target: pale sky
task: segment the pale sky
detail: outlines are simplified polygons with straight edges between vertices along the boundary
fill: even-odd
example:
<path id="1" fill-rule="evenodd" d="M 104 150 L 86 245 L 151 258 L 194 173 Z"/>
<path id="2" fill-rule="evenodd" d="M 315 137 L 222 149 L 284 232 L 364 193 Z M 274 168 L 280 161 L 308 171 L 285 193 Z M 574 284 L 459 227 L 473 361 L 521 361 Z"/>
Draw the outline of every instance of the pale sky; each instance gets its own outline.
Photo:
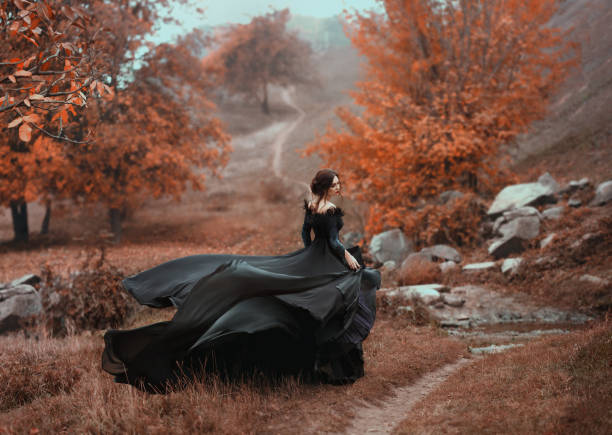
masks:
<path id="1" fill-rule="evenodd" d="M 192 3 L 205 10 L 205 19 L 201 21 L 195 18 L 192 10 L 184 8 L 175 7 L 173 15 L 183 22 L 183 30 L 171 25 L 161 24 L 158 34 L 154 39 L 160 41 L 170 39 L 178 33 L 182 33 L 203 25 L 215 26 L 230 23 L 246 23 L 254 16 L 264 14 L 271 11 L 271 8 L 278 9 L 289 8 L 292 15 L 302 15 L 323 18 L 341 14 L 344 8 L 350 11 L 356 9 L 361 11 L 372 9 L 381 10 L 380 3 L 375 0 L 197 0 Z"/>

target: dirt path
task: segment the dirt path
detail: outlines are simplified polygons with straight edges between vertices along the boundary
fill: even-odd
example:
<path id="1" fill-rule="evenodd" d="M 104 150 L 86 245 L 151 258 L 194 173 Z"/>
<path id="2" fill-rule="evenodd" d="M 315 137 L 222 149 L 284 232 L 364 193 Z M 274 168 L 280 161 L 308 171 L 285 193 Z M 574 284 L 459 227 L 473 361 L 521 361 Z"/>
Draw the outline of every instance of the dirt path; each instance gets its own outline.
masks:
<path id="1" fill-rule="evenodd" d="M 411 408 L 447 379 L 452 374 L 468 363 L 474 362 L 477 358 L 462 358 L 454 363 L 446 365 L 434 371 L 427 373 L 413 384 L 402 387 L 396 389 L 395 394 L 378 405 L 365 404 L 355 409 L 356 418 L 352 422 L 351 426 L 347 428 L 345 433 L 350 435 L 367 434 L 389 434 L 400 423 Z"/>

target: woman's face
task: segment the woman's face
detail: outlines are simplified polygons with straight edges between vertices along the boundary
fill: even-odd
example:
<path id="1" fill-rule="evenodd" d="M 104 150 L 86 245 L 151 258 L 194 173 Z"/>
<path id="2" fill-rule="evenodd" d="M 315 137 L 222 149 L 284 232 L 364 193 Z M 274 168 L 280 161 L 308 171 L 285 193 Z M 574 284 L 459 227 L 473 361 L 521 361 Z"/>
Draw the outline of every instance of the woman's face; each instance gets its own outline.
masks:
<path id="1" fill-rule="evenodd" d="M 340 182 L 337 176 L 334 176 L 334 177 L 332 181 L 332 185 L 331 185 L 329 190 L 331 194 L 336 195 L 340 193 Z"/>

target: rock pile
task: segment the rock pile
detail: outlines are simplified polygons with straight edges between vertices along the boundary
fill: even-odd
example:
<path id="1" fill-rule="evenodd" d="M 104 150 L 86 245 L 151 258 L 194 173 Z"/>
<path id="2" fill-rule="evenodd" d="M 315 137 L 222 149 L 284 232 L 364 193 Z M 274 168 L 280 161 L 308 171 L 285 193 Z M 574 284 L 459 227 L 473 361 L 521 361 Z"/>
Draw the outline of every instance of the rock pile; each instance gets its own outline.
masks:
<path id="1" fill-rule="evenodd" d="M 0 283 L 0 334 L 6 332 L 18 329 L 21 320 L 33 315 L 40 313 L 42 309 L 41 297 L 34 285 L 40 282 L 40 277 L 32 274 L 27 274 L 8 283 Z"/>

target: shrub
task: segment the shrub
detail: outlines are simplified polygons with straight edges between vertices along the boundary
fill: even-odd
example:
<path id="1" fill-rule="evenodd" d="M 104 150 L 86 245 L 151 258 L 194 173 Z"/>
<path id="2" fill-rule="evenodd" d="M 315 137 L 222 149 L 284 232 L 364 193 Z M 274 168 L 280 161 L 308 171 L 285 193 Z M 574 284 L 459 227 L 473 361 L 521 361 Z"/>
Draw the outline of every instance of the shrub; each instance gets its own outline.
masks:
<path id="1" fill-rule="evenodd" d="M 41 267 L 41 293 L 43 308 L 43 312 L 34 322 L 49 334 L 56 336 L 61 336 L 85 330 L 102 329 L 115 326 L 121 323 L 132 310 L 135 305 L 122 286 L 123 272 L 106 261 L 104 246 L 97 251 L 92 250 L 86 251 L 85 258 L 76 270 L 69 271 L 67 278 L 51 268 L 48 263 Z M 100 258 L 95 259 L 98 253 Z"/>

